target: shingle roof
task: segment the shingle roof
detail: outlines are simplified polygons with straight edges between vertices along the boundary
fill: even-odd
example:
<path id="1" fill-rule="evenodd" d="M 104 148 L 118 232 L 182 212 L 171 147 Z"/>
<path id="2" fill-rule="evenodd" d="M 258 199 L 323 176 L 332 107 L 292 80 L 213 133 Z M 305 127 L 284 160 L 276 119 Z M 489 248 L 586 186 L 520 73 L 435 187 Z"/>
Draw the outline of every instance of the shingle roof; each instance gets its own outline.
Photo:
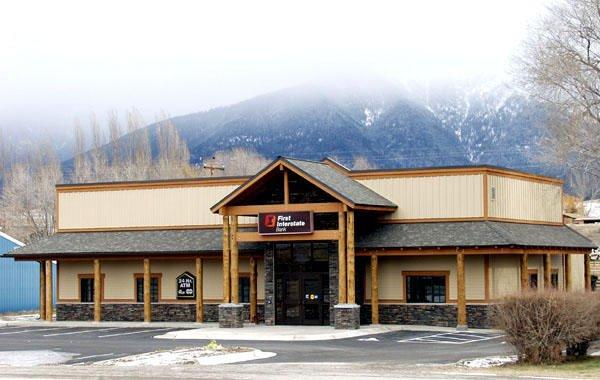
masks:
<path id="1" fill-rule="evenodd" d="M 556 226 L 514 223 L 482 221 L 467 222 L 414 223 L 404 224 L 384 224 L 378 225 L 371 230 L 357 233 L 357 248 L 406 248 L 429 247 L 457 247 L 510 246 L 594 249 L 596 245 L 590 240 L 565 226 Z"/>
<path id="2" fill-rule="evenodd" d="M 60 233 L 33 243 L 12 252 L 7 256 L 19 257 L 34 256 L 58 256 L 62 257 L 88 255 L 94 254 L 121 255 L 152 254 L 175 254 L 208 253 L 220 254 L 222 250 L 222 229 L 197 229 L 195 230 L 166 230 L 144 231 L 84 232 Z M 251 250 L 262 249 L 262 245 L 254 243 L 240 243 L 240 250 Z"/>
<path id="3" fill-rule="evenodd" d="M 600 223 L 596 224 L 572 224 L 568 226 L 570 228 L 594 242 L 596 245 L 600 245 Z"/>
<path id="4" fill-rule="evenodd" d="M 397 205 L 364 185 L 348 177 L 325 163 L 321 162 L 286 158 L 282 159 L 298 169 L 332 190 L 357 205 L 396 208 Z"/>

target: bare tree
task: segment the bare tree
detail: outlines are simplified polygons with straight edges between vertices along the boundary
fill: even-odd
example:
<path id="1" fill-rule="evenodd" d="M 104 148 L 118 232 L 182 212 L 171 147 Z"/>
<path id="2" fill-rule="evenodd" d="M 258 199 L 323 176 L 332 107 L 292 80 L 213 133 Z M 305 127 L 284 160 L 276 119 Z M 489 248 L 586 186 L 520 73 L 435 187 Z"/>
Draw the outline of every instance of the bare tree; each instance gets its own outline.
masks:
<path id="1" fill-rule="evenodd" d="M 108 115 L 108 121 L 109 143 L 111 147 L 111 152 L 112 156 L 110 161 L 113 168 L 119 168 L 122 166 L 120 140 L 123 134 L 120 123 L 118 115 L 116 111 L 111 111 Z"/>
<path id="2" fill-rule="evenodd" d="M 366 170 L 375 169 L 375 165 L 370 162 L 365 156 L 355 156 L 353 160 L 352 170 Z"/>
<path id="3" fill-rule="evenodd" d="M 27 229 L 27 240 L 35 240 L 53 234 L 54 230 L 55 184 L 62 182 L 62 175 L 60 162 L 53 147 L 47 143 L 40 143 L 34 151 L 30 152 L 28 161 L 15 164 L 10 170 L 0 198 L 0 206 L 5 216 L 8 230 L 22 228 L 24 225 Z"/>
<path id="4" fill-rule="evenodd" d="M 154 167 L 154 178 L 184 178 L 198 176 L 199 174 L 190 163 L 190 154 L 187 144 L 179 135 L 178 131 L 167 116 L 163 114 L 162 121 L 158 122 L 157 136 L 158 154 Z"/>
<path id="5" fill-rule="evenodd" d="M 251 175 L 255 174 L 269 163 L 269 160 L 252 149 L 239 147 L 238 147 L 225 151 L 219 151 L 214 154 L 214 161 L 218 163 L 224 167 L 224 175 L 229 176 L 234 176 Z M 204 174 L 207 175 L 206 171 Z"/>
<path id="6" fill-rule="evenodd" d="M 78 183 L 84 183 L 90 181 L 92 177 L 92 171 L 90 162 L 86 153 L 87 149 L 85 134 L 82 126 L 79 121 L 76 121 L 74 128 L 74 163 L 72 181 Z"/>
<path id="7" fill-rule="evenodd" d="M 548 106 L 550 115 L 547 121 L 544 138 L 545 148 L 544 157 L 585 174 L 596 183 L 596 188 L 600 182 L 600 0 L 563 0 L 549 7 L 547 14 L 534 29 L 519 60 L 522 71 L 522 80 L 529 92 Z"/>

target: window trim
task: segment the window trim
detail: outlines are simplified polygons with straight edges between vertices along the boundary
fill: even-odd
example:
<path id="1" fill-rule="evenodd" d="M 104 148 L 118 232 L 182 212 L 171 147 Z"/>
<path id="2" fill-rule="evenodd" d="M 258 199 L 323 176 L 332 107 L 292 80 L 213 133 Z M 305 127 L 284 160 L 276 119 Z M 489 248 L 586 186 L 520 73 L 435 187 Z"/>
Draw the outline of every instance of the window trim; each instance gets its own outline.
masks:
<path id="1" fill-rule="evenodd" d="M 158 294 L 158 301 L 150 303 L 159 303 L 163 302 L 162 293 L 162 273 L 151 273 L 150 278 L 157 278 L 158 290 L 157 288 Z M 134 303 L 141 304 L 145 302 L 137 302 L 137 279 L 141 278 L 142 280 L 144 277 L 144 273 L 134 273 L 133 278 L 133 297 Z"/>
<path id="2" fill-rule="evenodd" d="M 81 280 L 84 279 L 94 279 L 94 274 L 92 273 L 85 273 L 83 274 L 78 274 L 77 286 L 78 288 L 77 299 L 79 303 L 91 304 L 95 302 L 93 299 L 91 302 L 82 302 L 81 297 Z M 101 301 L 102 303 L 105 299 L 104 291 L 105 289 L 105 273 L 101 273 Z M 95 288 L 94 291 L 95 293 Z"/>
<path id="3" fill-rule="evenodd" d="M 445 277 L 445 303 L 437 303 L 433 302 L 424 304 L 450 304 L 449 293 L 449 283 L 450 271 L 402 271 L 403 285 L 403 292 L 404 302 L 408 304 L 408 276 L 430 276 Z M 421 303 L 415 303 L 418 304 L 423 304 Z"/>

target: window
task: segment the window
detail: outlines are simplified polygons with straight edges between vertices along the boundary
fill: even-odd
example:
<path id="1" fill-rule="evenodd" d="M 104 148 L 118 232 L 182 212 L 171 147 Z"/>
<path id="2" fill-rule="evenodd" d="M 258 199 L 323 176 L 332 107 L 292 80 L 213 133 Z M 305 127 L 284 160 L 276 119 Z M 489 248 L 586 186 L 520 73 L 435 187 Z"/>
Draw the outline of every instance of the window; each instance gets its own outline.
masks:
<path id="1" fill-rule="evenodd" d="M 159 302 L 159 276 L 152 276 L 150 284 L 151 302 L 155 303 Z M 135 279 L 136 283 L 136 302 L 144 302 L 144 280 L 143 276 L 138 275 Z"/>
<path id="2" fill-rule="evenodd" d="M 446 303 L 446 275 L 406 275 L 406 290 L 407 302 L 412 303 Z"/>
<path id="3" fill-rule="evenodd" d="M 558 274 L 558 270 L 553 270 L 551 274 L 551 285 L 552 289 L 558 289 L 559 279 Z"/>
<path id="4" fill-rule="evenodd" d="M 249 276 L 240 276 L 239 279 L 239 302 L 242 303 L 249 303 L 250 301 L 250 280 Z"/>
<path id="5" fill-rule="evenodd" d="M 94 279 L 89 277 L 82 277 L 84 278 L 80 278 L 80 302 L 94 302 Z"/>
<path id="6" fill-rule="evenodd" d="M 529 285 L 531 289 L 537 289 L 538 287 L 538 276 L 537 271 L 530 271 L 529 274 Z"/>

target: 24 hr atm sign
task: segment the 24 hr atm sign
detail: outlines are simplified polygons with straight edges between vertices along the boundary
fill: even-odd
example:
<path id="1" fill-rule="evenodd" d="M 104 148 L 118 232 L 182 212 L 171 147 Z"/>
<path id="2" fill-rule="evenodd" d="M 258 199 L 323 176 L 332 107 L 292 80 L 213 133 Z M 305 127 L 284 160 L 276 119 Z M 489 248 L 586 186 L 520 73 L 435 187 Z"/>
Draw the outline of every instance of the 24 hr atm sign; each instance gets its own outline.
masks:
<path id="1" fill-rule="evenodd" d="M 259 213 L 258 218 L 258 230 L 259 234 L 264 235 L 295 234 L 308 234 L 313 232 L 313 213 L 310 211 L 300 211 L 296 212 L 281 212 Z"/>

